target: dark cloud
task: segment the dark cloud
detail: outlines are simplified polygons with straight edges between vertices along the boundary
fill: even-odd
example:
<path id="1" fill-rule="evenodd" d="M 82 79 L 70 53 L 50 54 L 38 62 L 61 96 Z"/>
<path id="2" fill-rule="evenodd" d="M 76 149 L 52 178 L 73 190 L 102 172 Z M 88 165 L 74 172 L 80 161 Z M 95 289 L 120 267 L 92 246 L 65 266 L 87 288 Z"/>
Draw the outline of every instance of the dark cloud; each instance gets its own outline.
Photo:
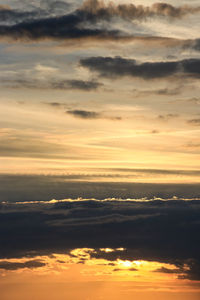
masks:
<path id="1" fill-rule="evenodd" d="M 104 5 L 101 1 L 91 0 L 85 2 L 78 8 L 72 11 L 70 4 L 61 1 L 49 2 L 43 2 L 41 6 L 29 11 L 24 11 L 16 10 L 4 7 L 0 10 L 1 23 L 0 28 L 0 37 L 5 38 L 10 38 L 14 40 L 33 41 L 37 41 L 49 39 L 64 40 L 69 40 L 82 39 L 91 41 L 91 39 L 96 40 L 116 40 L 130 41 L 130 39 L 135 39 L 152 41 L 153 40 L 159 42 L 159 39 L 168 44 L 174 43 L 175 39 L 162 38 L 156 37 L 135 37 L 124 32 L 120 29 L 116 29 L 112 30 L 110 25 L 104 26 L 102 21 L 113 22 L 113 17 L 119 17 L 126 20 L 138 19 L 142 19 L 155 16 L 179 18 L 188 14 L 199 12 L 200 8 L 188 6 L 175 7 L 165 3 L 156 3 L 150 7 L 146 7 L 141 5 L 137 6 L 133 4 L 116 5 L 112 4 Z M 194 45 L 194 41 L 180 41 L 176 40 L 176 44 L 183 44 L 184 47 L 199 47 Z"/>
<path id="2" fill-rule="evenodd" d="M 42 267 L 46 265 L 45 263 L 39 260 L 29 260 L 31 261 L 23 262 L 24 263 L 17 262 L 1 261 L 0 262 L 0 269 L 9 270 L 16 270 L 25 268 L 29 268 L 30 269 Z"/>
<path id="3" fill-rule="evenodd" d="M 80 64 L 85 67 L 92 71 L 98 72 L 101 76 L 114 78 L 126 76 L 136 77 L 146 79 L 156 79 L 163 78 L 178 74 L 186 75 L 195 77 L 199 78 L 200 72 L 200 59 L 189 59 L 180 61 L 158 62 L 151 62 L 139 63 L 133 59 L 125 59 L 121 57 L 91 57 L 89 58 L 81 59 Z"/>
<path id="4" fill-rule="evenodd" d="M 24 11 L 12 10 L 11 8 L 5 9 L 7 8 L 1 9 L 1 6 L 0 9 L 0 23 L 3 24 L 9 24 L 7 25 L 13 24 L 27 20 L 32 20 L 36 18 L 38 18 L 42 16 L 44 17 L 45 16 L 45 12 L 39 11 Z M 40 14 L 41 12 L 41 16 Z"/>
<path id="5" fill-rule="evenodd" d="M 79 118 L 86 119 L 96 119 L 101 118 L 101 114 L 93 111 L 77 110 L 70 110 L 66 112 L 66 113 L 74 116 Z"/>
<path id="6" fill-rule="evenodd" d="M 88 22 L 92 21 L 92 16 L 80 11 L 76 11 L 70 14 L 58 17 L 54 17 L 46 18 L 35 20 L 26 21 L 9 26 L 0 25 L 0 37 L 9 37 L 18 40 L 24 39 L 25 40 L 32 40 L 57 39 L 74 39 L 95 37 L 97 38 L 118 37 L 120 32 L 121 31 L 115 30 L 110 30 L 94 28 L 85 27 L 83 26 L 84 22 Z"/>
<path id="7" fill-rule="evenodd" d="M 122 120 L 122 118 L 117 116 L 107 116 L 102 113 L 93 111 L 79 110 L 67 110 L 66 113 L 82 119 L 105 119 L 109 120 L 118 121 Z"/>
<path id="8" fill-rule="evenodd" d="M 184 274 L 178 276 L 179 279 L 183 279 L 196 280 L 200 280 L 200 261 L 195 260 L 191 259 L 187 261 L 187 268 L 185 272 L 184 273 Z"/>
<path id="9" fill-rule="evenodd" d="M 148 202 L 144 200 L 136 201 L 107 199 L 106 201 L 94 200 L 80 200 L 75 201 L 71 201 L 51 203 L 9 203 L 2 203 L 0 213 L 0 233 L 1 237 L 0 256 L 2 258 L 18 257 L 57 253 L 66 253 L 75 248 L 93 248 L 97 250 L 90 255 L 96 258 L 104 258 L 112 262 L 118 258 L 125 260 L 146 260 L 162 262 L 174 264 L 177 268 L 181 270 L 179 274 L 191 280 L 200 280 L 198 269 L 200 260 L 200 243 L 199 236 L 200 224 L 199 220 L 200 216 L 200 200 L 196 200 L 186 201 L 177 199 L 175 200 L 152 200 Z M 11 269 L 24 267 L 24 265 L 12 265 L 8 264 L 3 266 Z M 106 252 L 101 250 L 101 248 L 112 248 L 117 250 L 111 252 Z M 35 262 L 30 265 L 26 267 L 35 267 Z M 121 251 L 115 248 L 124 248 L 127 250 Z M 183 269 L 186 264 L 187 268 Z"/>

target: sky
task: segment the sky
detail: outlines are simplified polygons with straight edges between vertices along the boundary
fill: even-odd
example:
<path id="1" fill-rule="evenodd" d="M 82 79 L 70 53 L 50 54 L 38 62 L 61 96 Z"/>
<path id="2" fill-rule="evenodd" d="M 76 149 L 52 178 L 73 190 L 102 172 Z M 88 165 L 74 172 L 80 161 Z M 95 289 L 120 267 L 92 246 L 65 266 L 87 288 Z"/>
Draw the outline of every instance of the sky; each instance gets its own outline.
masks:
<path id="1" fill-rule="evenodd" d="M 198 235 L 200 228 L 200 198 L 199 194 L 200 170 L 199 158 L 200 114 L 200 39 L 199 32 L 200 0 L 168 0 L 164 1 L 146 0 L 84 0 L 1 0 L 0 7 L 0 228 L 0 287 L 2 300 L 24 300 L 31 295 L 32 299 L 68 300 L 129 299 L 168 299 L 195 300 L 199 298 L 200 286 L 200 243 Z"/>

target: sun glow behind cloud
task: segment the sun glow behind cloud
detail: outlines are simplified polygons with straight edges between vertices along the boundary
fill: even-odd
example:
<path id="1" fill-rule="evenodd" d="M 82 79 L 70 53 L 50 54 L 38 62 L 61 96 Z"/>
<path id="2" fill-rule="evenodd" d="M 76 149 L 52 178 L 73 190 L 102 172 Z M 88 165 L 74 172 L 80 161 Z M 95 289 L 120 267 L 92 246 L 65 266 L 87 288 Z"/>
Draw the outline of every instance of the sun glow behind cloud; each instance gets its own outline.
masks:
<path id="1" fill-rule="evenodd" d="M 93 257 L 91 256 L 97 254 L 100 249 L 84 248 L 71 250 L 69 254 L 59 254 L 53 253 L 49 256 L 35 256 L 34 258 L 8 259 L 0 259 L 0 275 L 4 281 L 8 280 L 10 276 L 12 277 L 15 273 L 27 279 L 32 275 L 36 278 L 38 276 L 41 278 L 47 278 L 47 280 L 51 280 L 54 278 L 65 278 L 65 281 L 89 281 L 94 281 L 98 280 L 103 281 L 125 281 L 138 282 L 145 285 L 147 283 L 153 285 L 151 287 L 160 286 L 161 282 L 167 289 L 168 285 L 173 285 L 175 289 L 177 283 L 182 283 L 177 279 L 179 274 L 181 276 L 181 271 L 175 265 L 151 261 L 145 261 L 139 260 L 134 261 L 118 259 L 114 260 Z M 194 289 L 190 281 L 186 279 L 186 289 L 190 288 Z M 113 252 L 119 251 L 116 249 L 109 249 Z M 187 270 L 187 266 L 185 266 L 185 270 Z M 71 274 L 75 274 L 72 277 Z"/>
<path id="2" fill-rule="evenodd" d="M 49 291 L 48 296 L 49 299 L 55 299 L 55 292 L 62 300 L 66 292 L 70 300 L 80 296 L 84 299 L 88 299 L 88 294 L 94 299 L 120 299 L 124 296 L 129 299 L 134 296 L 139 297 L 138 299 L 144 299 L 148 293 L 149 298 L 158 297 L 165 299 L 165 295 L 172 295 L 175 293 L 177 298 L 182 297 L 183 293 L 190 295 L 190 299 L 195 299 L 200 290 L 199 286 L 186 280 L 178 281 L 176 272 L 177 267 L 173 265 L 156 262 L 144 261 L 112 260 L 92 258 L 91 253 L 95 254 L 99 250 L 83 248 L 73 250 L 68 254 L 58 254 L 54 253 L 50 256 L 44 256 L 34 257 L 33 265 L 28 265 L 29 258 L 0 260 L 0 271 L 1 281 L 0 285 L 2 294 L 12 296 L 12 290 L 6 291 L 6 287 L 8 282 L 15 286 L 19 283 L 19 275 L 25 286 L 30 286 L 30 281 L 32 286 L 28 291 L 40 299 L 41 295 L 41 286 L 44 286 Z M 15 294 L 15 299 L 26 299 L 27 295 L 26 289 L 21 290 L 12 289 Z M 43 266 L 37 265 L 37 262 L 43 263 Z M 108 248 L 112 252 L 117 250 Z M 36 291 L 32 290 L 37 286 Z M 99 287 L 102 292 L 99 294 Z"/>

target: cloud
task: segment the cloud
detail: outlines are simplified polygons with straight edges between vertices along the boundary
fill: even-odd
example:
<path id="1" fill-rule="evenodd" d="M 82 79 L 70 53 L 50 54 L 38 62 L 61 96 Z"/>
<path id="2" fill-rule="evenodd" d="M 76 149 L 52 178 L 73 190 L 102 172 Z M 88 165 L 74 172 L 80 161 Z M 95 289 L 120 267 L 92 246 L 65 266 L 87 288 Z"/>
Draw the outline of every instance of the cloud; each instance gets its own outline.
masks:
<path id="1" fill-rule="evenodd" d="M 153 198 L 154 196 L 164 198 L 171 198 L 175 195 L 181 198 L 194 198 L 199 196 L 199 192 L 200 184 L 160 184 L 142 183 L 110 182 L 102 182 L 102 179 L 95 182 L 90 182 L 89 177 L 81 175 L 77 178 L 77 174 L 73 175 L 76 177 L 65 175 L 50 176 L 40 175 L 10 175 L 2 174 L 0 177 L 0 201 L 21 201 L 42 200 L 46 201 L 53 198 L 60 199 L 68 197 L 75 198 L 81 197 L 86 198 L 95 198 L 99 199 L 112 198 L 140 198 L 144 197 Z M 153 176 L 155 177 L 157 173 L 150 171 Z M 170 173 L 166 170 L 167 174 L 172 175 L 177 173 Z M 118 174 L 121 170 L 121 169 L 114 171 Z"/>
<path id="2" fill-rule="evenodd" d="M 192 48 L 197 51 L 200 51 L 200 39 L 197 39 L 193 41 L 192 44 Z"/>
<path id="3" fill-rule="evenodd" d="M 94 0 L 90 0 L 83 2 L 84 3 L 73 12 L 73 13 L 82 15 L 82 21 L 94 23 L 100 20 L 108 20 L 114 17 L 119 17 L 126 20 L 141 19 L 152 17 L 160 17 L 181 18 L 184 16 L 198 13 L 200 10 L 200 6 L 193 6 L 187 5 L 176 7 L 166 3 L 156 3 L 150 6 L 137 5 L 131 4 L 133 3 L 116 5 L 111 2 L 106 4 L 102 1 Z M 72 3 L 68 3 L 61 1 L 44 1 L 40 4 L 40 8 L 32 6 L 32 9 L 26 10 L 13 9 L 6 5 L 0 5 L 0 14 L 1 24 L 14 25 L 21 23 L 24 23 L 24 25 L 29 22 L 30 23 L 39 20 L 43 19 L 47 19 L 56 16 L 57 18 L 60 17 L 70 15 L 73 7 Z"/>
<path id="4" fill-rule="evenodd" d="M 169 114 L 163 115 L 159 115 L 158 117 L 160 120 L 167 121 L 171 119 L 175 119 L 179 117 L 179 114 L 175 114 L 171 113 Z"/>
<path id="5" fill-rule="evenodd" d="M 199 126 L 200 124 L 200 118 L 196 118 L 198 119 L 192 119 L 187 121 L 188 123 L 194 125 Z"/>
<path id="6" fill-rule="evenodd" d="M 122 120 L 122 118 L 117 116 L 107 116 L 102 113 L 93 111 L 79 110 L 67 110 L 66 113 L 82 119 L 105 119 L 109 120 L 118 121 Z"/>
<path id="7" fill-rule="evenodd" d="M 199 78 L 200 74 L 200 59 L 190 59 L 179 61 L 157 62 L 150 62 L 140 63 L 133 59 L 127 59 L 120 57 L 88 57 L 80 60 L 81 66 L 85 67 L 92 71 L 99 72 L 100 76 L 104 76 L 108 77 L 115 78 L 126 76 L 142 78 L 147 80 L 152 79 L 156 79 L 168 77 L 174 75 L 180 74 Z"/>
<path id="8" fill-rule="evenodd" d="M 162 273 L 171 274 L 179 274 L 183 272 L 183 269 L 182 268 L 170 269 L 165 267 L 161 267 L 161 268 L 154 270 L 154 272 Z"/>
<path id="9" fill-rule="evenodd" d="M 55 102 L 49 102 L 51 103 L 46 103 L 49 105 L 55 107 L 59 107 L 63 106 L 63 103 Z"/>
<path id="10" fill-rule="evenodd" d="M 126 271 L 138 271 L 138 269 L 134 268 L 130 268 L 126 269 Z M 112 270 L 115 272 L 118 271 L 123 271 L 125 270 L 120 268 L 116 268 Z"/>
<path id="11" fill-rule="evenodd" d="M 25 268 L 29 268 L 30 269 L 42 267 L 46 265 L 45 263 L 39 260 L 29 260 L 31 261 L 23 262 L 24 263 L 16 262 L 4 261 L 0 261 L 0 269 L 8 270 L 11 271 Z"/>
<path id="12" fill-rule="evenodd" d="M 65 85 L 64 81 L 54 87 L 61 89 L 67 88 L 70 89 L 76 89 L 88 91 L 95 90 L 101 86 L 104 85 L 98 82 L 92 81 L 74 80 L 68 80 Z"/>
<path id="13" fill-rule="evenodd" d="M 200 261 L 195 260 L 191 259 L 187 261 L 187 269 L 184 274 L 179 275 L 178 277 L 179 279 L 183 279 L 196 280 L 194 281 L 198 280 L 199 282 L 200 278 Z"/>
<path id="14" fill-rule="evenodd" d="M 167 3 L 155 3 L 151 6 L 135 5 L 131 3 L 129 4 L 122 4 L 116 5 L 112 2 L 104 3 L 104 1 L 94 0 L 88 0 L 83 3 L 82 10 L 87 12 L 93 15 L 97 18 L 106 18 L 115 16 L 127 19 L 140 19 L 157 16 L 161 17 L 180 18 L 187 15 L 191 14 L 195 14 L 200 12 L 200 6 L 193 6 L 187 5 L 176 7 L 171 5 Z"/>
<path id="15" fill-rule="evenodd" d="M 115 5 L 111 3 L 105 4 L 101 1 L 94 0 L 85 2 L 79 7 L 72 11 L 73 5 L 60 1 L 51 2 L 38 8 L 29 11 L 8 9 L 4 8 L 0 10 L 0 16 L 2 21 L 0 27 L 0 37 L 2 38 L 25 42 L 32 41 L 37 42 L 49 39 L 67 41 L 85 41 L 90 44 L 93 41 L 123 41 L 140 40 L 146 42 L 155 42 L 161 46 L 161 42 L 173 46 L 178 44 L 187 47 L 194 47 L 194 41 L 183 41 L 162 37 L 141 36 L 122 30 L 121 22 L 125 19 L 126 22 L 135 19 L 143 19 L 158 16 L 163 17 L 180 18 L 186 15 L 199 12 L 200 7 L 185 6 L 175 7 L 166 3 L 156 3 L 151 6 L 146 6 L 130 4 L 125 4 Z M 118 29 L 113 25 L 113 18 L 120 17 L 118 24 Z M 108 23 L 105 27 L 105 21 Z"/>
<path id="16" fill-rule="evenodd" d="M 69 3 L 60 1 L 42 1 L 39 7 L 33 6 L 31 7 L 33 8 L 28 10 L 24 9 L 23 10 L 17 9 L 13 9 L 10 7 L 6 5 L 0 5 L 0 23 L 5 25 L 13 25 L 19 23 L 25 22 L 29 22 L 43 18 L 48 18 L 54 16 L 59 16 L 67 13 L 71 10 L 71 6 Z"/>
<path id="17" fill-rule="evenodd" d="M 134 93 L 136 97 L 140 97 L 152 95 L 165 96 L 172 96 L 180 94 L 182 91 L 182 87 L 178 87 L 180 86 L 173 88 L 166 88 L 150 90 L 136 90 L 138 89 L 133 90 Z"/>
<path id="18" fill-rule="evenodd" d="M 101 114 L 93 111 L 77 110 L 70 110 L 65 112 L 68 114 L 70 114 L 76 117 L 84 119 L 94 119 L 101 118 Z"/>
<path id="19" fill-rule="evenodd" d="M 200 280 L 198 269 L 200 258 L 200 245 L 198 239 L 200 227 L 200 200 L 190 200 L 161 199 L 148 201 L 144 199 L 133 200 L 109 199 L 103 201 L 92 199 L 78 199 L 74 201 L 65 199 L 65 201 L 36 202 L 28 203 L 1 203 L 0 216 L 0 232 L 1 236 L 0 257 L 4 259 L 48 254 L 57 253 L 70 253 L 73 248 L 90 248 L 95 249 L 90 255 L 95 258 L 103 258 L 112 262 L 117 259 L 126 260 L 148 260 L 174 264 L 178 269 L 183 268 L 180 273 L 191 280 Z M 44 263 L 32 261 L 25 264 L 17 264 L 1 263 L 0 268 L 15 269 L 26 267 L 40 267 Z M 110 248 L 115 250 L 111 252 L 105 251 L 100 248 Z M 161 272 L 171 272 L 161 268 Z M 124 251 L 118 250 L 123 247 Z"/>
<path id="20" fill-rule="evenodd" d="M 53 142 L 49 142 L 49 141 L 36 136 L 27 135 L 22 133 L 18 133 L 12 132 L 9 134 L 4 136 L 0 136 L 1 147 L 0 150 L 0 155 L 3 157 L 21 157 L 54 158 L 67 158 L 69 154 L 69 152 L 67 156 L 66 152 L 67 150 L 64 145 Z"/>
<path id="21" fill-rule="evenodd" d="M 85 13 L 80 11 L 76 11 L 70 14 L 58 17 L 52 17 L 40 19 L 32 20 L 28 22 L 23 22 L 15 24 L 10 26 L 2 25 L 0 27 L 0 37 L 8 37 L 12 38 L 16 40 L 33 40 L 37 41 L 47 39 L 64 39 L 62 40 L 93 37 L 100 38 L 105 38 L 110 36 L 113 38 L 119 36 L 120 31 L 116 30 L 110 30 L 85 27 L 84 29 L 83 22 L 90 22 L 90 16 L 85 15 Z"/>
<path id="22" fill-rule="evenodd" d="M 39 89 L 43 89 L 64 90 L 74 90 L 91 91 L 96 90 L 100 87 L 104 85 L 103 84 L 96 81 L 89 81 L 70 79 L 62 80 L 64 79 L 44 80 L 39 80 L 34 78 L 30 79 L 24 78 L 23 77 L 19 79 L 17 78 L 10 78 L 2 79 L 1 81 L 1 85 L 11 88 L 18 88 Z"/>

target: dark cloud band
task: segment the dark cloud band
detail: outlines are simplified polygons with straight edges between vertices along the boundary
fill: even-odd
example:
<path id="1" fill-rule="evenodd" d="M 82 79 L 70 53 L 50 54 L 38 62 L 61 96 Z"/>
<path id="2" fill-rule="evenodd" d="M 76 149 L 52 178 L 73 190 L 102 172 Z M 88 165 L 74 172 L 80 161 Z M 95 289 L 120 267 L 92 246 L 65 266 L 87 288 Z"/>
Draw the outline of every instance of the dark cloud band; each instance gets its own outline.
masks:
<path id="1" fill-rule="evenodd" d="M 44 254 L 59 253 L 66 253 L 75 248 L 119 248 L 123 247 L 127 251 L 116 251 L 109 253 L 102 251 L 98 251 L 92 255 L 95 257 L 114 260 L 118 258 L 122 259 L 139 260 L 150 260 L 175 264 L 179 269 L 186 264 L 190 267 L 184 276 L 189 279 L 200 280 L 200 275 L 198 267 L 200 262 L 200 245 L 199 234 L 200 226 L 199 222 L 200 214 L 200 200 L 194 200 L 187 201 L 181 200 L 154 200 L 148 201 L 142 198 L 138 201 L 134 200 L 107 199 L 106 201 L 94 200 L 82 200 L 78 199 L 74 201 L 70 200 L 48 202 L 1 204 L 0 219 L 0 233 L 1 237 L 0 258 L 21 257 L 29 255 L 35 256 Z M 0 268 L 15 269 L 23 267 L 38 267 L 42 266 L 42 262 L 33 262 L 29 265 L 21 265 L 0 264 Z M 162 272 L 167 272 L 167 270 L 158 270 Z"/>
<path id="2" fill-rule="evenodd" d="M 127 59 L 120 57 L 91 57 L 84 59 L 80 60 L 80 65 L 87 68 L 91 71 L 96 71 L 102 76 L 110 77 L 114 78 L 126 76 L 136 77 L 146 79 L 155 79 L 163 78 L 178 74 L 186 75 L 196 77 L 200 76 L 200 59 L 190 59 L 179 61 L 155 62 L 150 62 L 140 63 L 133 59 Z"/>

